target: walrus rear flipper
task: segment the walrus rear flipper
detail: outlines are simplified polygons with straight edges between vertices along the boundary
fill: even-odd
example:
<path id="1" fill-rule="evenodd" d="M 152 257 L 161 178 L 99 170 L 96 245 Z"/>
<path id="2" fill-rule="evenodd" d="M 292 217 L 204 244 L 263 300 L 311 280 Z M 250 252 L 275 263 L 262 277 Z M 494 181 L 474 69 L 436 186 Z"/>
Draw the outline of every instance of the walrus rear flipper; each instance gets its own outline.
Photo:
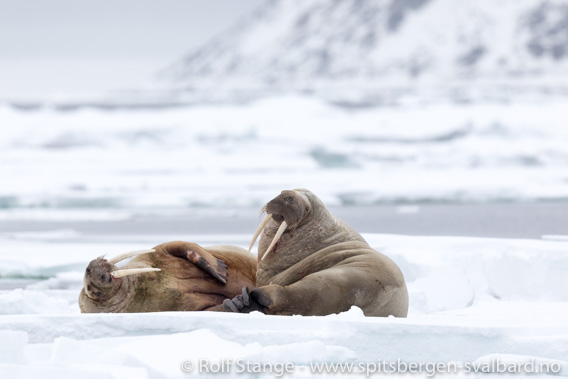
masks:
<path id="1" fill-rule="evenodd" d="M 256 301 L 251 295 L 249 290 L 246 286 L 242 288 L 242 294 L 237 296 L 232 299 L 225 299 L 222 304 L 223 309 L 227 312 L 244 313 L 249 313 L 255 311 L 259 311 L 264 313 L 265 307 Z"/>
<path id="2" fill-rule="evenodd" d="M 172 242 L 165 245 L 164 248 L 165 252 L 173 256 L 188 260 L 190 262 L 204 271 L 223 284 L 227 284 L 227 266 L 224 261 L 215 257 L 206 250 L 197 244 L 186 242 Z"/>

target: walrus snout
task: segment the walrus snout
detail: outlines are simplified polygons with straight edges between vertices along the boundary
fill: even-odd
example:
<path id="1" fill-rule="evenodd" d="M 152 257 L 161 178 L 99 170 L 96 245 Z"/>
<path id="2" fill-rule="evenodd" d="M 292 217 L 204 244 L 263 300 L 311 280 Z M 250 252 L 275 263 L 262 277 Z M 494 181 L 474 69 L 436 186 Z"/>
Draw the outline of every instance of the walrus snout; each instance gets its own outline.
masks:
<path id="1" fill-rule="evenodd" d="M 84 289 L 87 296 L 94 300 L 101 300 L 107 297 L 108 294 L 117 283 L 120 279 L 112 278 L 114 277 L 110 274 L 117 269 L 117 267 L 103 258 L 99 257 L 90 262 L 85 271 L 84 280 Z"/>
<path id="2" fill-rule="evenodd" d="M 307 196 L 302 192 L 298 190 L 285 190 L 278 196 L 272 200 L 263 208 L 263 212 L 268 213 L 255 232 L 249 246 L 249 253 L 256 240 L 264 228 L 271 219 L 280 225 L 271 243 L 267 249 L 261 256 L 259 251 L 259 259 L 262 260 L 270 253 L 272 249 L 287 229 L 294 229 L 298 227 L 302 221 L 311 211 L 311 204 Z"/>
<path id="3" fill-rule="evenodd" d="M 266 213 L 272 215 L 272 219 L 278 223 L 285 221 L 290 229 L 297 227 L 304 218 L 310 211 L 310 203 L 306 196 L 298 191 L 293 190 L 291 191 L 287 190 L 281 192 L 281 194 L 267 203 L 265 207 Z"/>

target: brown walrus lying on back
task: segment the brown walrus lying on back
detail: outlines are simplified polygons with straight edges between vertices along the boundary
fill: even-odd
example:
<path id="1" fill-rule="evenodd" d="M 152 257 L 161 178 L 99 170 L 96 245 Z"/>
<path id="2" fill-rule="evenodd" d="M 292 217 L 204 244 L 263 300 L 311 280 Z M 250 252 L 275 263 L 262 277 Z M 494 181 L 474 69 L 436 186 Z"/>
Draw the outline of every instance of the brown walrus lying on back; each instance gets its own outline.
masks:
<path id="1" fill-rule="evenodd" d="M 386 256 L 372 249 L 358 232 L 344 222 L 333 216 L 320 200 L 310 191 L 303 189 L 284 191 L 262 209 L 268 214 L 257 230 L 251 243 L 251 247 L 264 227 L 260 240 L 256 283 L 258 287 L 250 292 L 243 288 L 243 293 L 231 300 L 225 300 L 223 305 L 226 311 L 243 312 L 258 310 L 268 314 L 287 315 L 325 315 L 347 311 L 352 305 L 361 308 L 366 316 L 390 316 L 406 317 L 408 310 L 408 294 L 403 275 L 398 266 Z"/>
<path id="2" fill-rule="evenodd" d="M 201 311 L 223 311 L 221 304 L 224 299 L 231 298 L 240 293 L 243 286 L 255 287 L 256 265 L 256 258 L 244 249 L 233 246 L 213 246 L 204 248 L 194 243 L 176 241 L 161 244 L 152 249 L 136 251 L 123 254 L 108 260 L 100 257 L 90 262 L 85 272 L 84 285 L 79 297 L 79 305 L 82 313 L 116 312 Z M 123 267 L 119 268 L 114 264 L 133 256 L 137 256 Z"/>

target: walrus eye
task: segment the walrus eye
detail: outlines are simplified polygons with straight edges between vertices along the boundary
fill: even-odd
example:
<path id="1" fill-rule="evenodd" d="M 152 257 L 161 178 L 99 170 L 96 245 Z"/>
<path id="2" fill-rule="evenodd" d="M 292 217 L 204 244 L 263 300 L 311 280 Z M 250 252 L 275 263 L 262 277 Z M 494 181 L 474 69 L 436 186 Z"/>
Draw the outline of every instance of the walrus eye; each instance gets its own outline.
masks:
<path id="1" fill-rule="evenodd" d="M 104 275 L 103 273 L 100 277 L 102 281 L 103 280 L 104 281 L 106 277 L 105 273 Z"/>
<path id="2" fill-rule="evenodd" d="M 287 204 L 289 204 L 293 202 L 293 197 L 289 196 L 288 196 L 284 198 L 284 202 Z"/>
<path id="3" fill-rule="evenodd" d="M 89 268 L 86 269 L 86 274 L 89 275 L 91 275 L 91 269 Z"/>

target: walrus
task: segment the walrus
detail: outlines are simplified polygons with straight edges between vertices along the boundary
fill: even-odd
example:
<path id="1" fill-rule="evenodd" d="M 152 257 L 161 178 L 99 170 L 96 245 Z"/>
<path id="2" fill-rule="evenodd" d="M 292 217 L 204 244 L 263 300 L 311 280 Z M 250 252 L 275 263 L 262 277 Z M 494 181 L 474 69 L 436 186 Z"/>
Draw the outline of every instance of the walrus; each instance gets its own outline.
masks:
<path id="1" fill-rule="evenodd" d="M 85 271 L 84 284 L 79 297 L 79 306 L 82 313 L 112 312 L 116 313 L 174 311 L 223 311 L 222 305 L 223 299 L 232 298 L 240 293 L 243 286 L 255 287 L 256 265 L 256 257 L 245 249 L 234 246 L 218 246 L 202 247 L 196 243 L 174 241 L 158 245 L 152 249 L 139 250 L 122 254 L 110 259 L 100 257 L 91 261 Z M 136 257 L 123 267 L 117 268 L 116 263 L 131 257 Z"/>
<path id="2" fill-rule="evenodd" d="M 371 248 L 361 235 L 350 226 L 332 215 L 319 198 L 307 189 L 284 190 L 263 208 L 262 212 L 267 214 L 254 234 L 249 252 L 262 230 L 259 246 L 256 286 L 249 294 L 249 288 L 243 288 L 242 294 L 224 301 L 223 306 L 226 311 L 246 313 L 255 310 L 274 315 L 326 315 L 349 310 L 353 306 L 360 307 L 366 316 L 389 316 L 406 317 L 408 310 L 408 293 L 402 272 L 392 260 Z"/>

